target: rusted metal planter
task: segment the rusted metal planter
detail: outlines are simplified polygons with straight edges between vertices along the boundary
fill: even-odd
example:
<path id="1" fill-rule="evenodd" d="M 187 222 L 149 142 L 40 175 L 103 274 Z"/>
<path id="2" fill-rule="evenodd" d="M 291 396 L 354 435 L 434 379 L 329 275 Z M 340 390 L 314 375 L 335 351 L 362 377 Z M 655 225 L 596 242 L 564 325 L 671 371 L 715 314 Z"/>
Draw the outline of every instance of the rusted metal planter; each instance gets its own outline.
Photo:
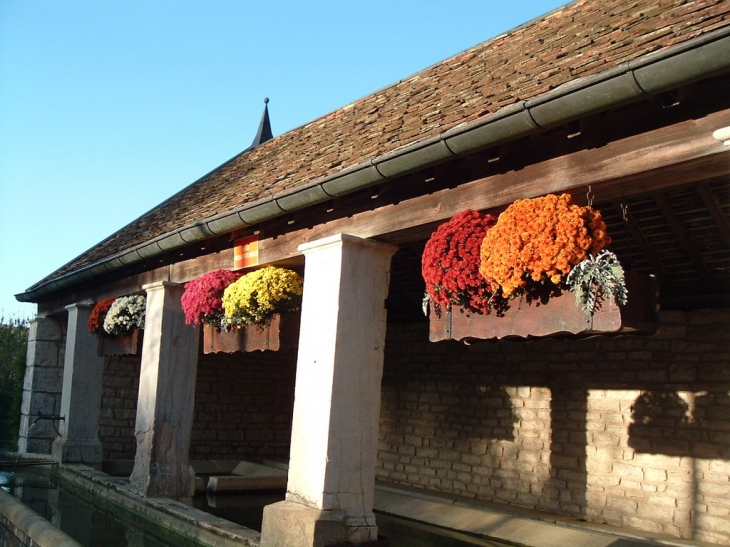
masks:
<path id="1" fill-rule="evenodd" d="M 550 295 L 521 296 L 509 302 L 507 309 L 485 315 L 468 312 L 456 307 L 449 312 L 442 311 L 439 317 L 432 308 L 429 312 L 430 328 L 430 341 L 482 339 L 499 339 L 507 337 L 541 337 L 562 334 L 583 335 L 628 332 L 654 333 L 658 322 L 657 305 L 658 292 L 655 277 L 628 272 L 626 278 L 628 301 L 626 305 L 603 301 L 600 309 L 589 318 L 576 303 L 574 292 L 564 291 Z"/>
<path id="2" fill-rule="evenodd" d="M 135 329 L 126 335 L 98 335 L 98 355 L 102 356 L 121 355 L 134 355 L 141 354 L 143 335 L 143 331 L 139 329 Z"/>
<path id="3" fill-rule="evenodd" d="M 300 315 L 292 313 L 276 314 L 268 325 L 264 326 L 253 325 L 243 329 L 234 329 L 230 331 L 223 331 L 213 325 L 203 325 L 203 354 L 218 353 L 251 352 L 256 351 L 277 351 L 283 346 L 290 344 L 295 345 L 298 341 Z"/>

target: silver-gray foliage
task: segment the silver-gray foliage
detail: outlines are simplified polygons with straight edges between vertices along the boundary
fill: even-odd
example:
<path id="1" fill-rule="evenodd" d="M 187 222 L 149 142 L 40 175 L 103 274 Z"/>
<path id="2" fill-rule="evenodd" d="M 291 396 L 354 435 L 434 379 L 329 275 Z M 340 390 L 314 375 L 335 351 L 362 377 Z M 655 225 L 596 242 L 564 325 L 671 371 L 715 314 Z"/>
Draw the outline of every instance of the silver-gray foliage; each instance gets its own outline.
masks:
<path id="1" fill-rule="evenodd" d="M 618 304 L 626 304 L 628 293 L 625 283 L 624 271 L 615 254 L 610 251 L 604 249 L 594 256 L 590 256 L 578 264 L 571 270 L 566 279 L 567 285 L 576 296 L 576 304 L 581 307 L 587 315 L 592 315 L 599 309 L 602 301 L 609 299 L 615 299 Z"/>

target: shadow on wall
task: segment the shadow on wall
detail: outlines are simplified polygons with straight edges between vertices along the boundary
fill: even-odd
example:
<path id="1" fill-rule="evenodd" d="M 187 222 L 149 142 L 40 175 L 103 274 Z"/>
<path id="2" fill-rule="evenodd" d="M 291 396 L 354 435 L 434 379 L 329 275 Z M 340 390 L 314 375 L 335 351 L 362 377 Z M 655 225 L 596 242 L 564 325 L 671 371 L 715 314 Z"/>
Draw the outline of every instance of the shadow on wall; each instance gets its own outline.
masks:
<path id="1" fill-rule="evenodd" d="M 513 442 L 515 438 L 515 426 L 519 420 L 508 388 L 475 382 L 457 382 L 434 378 L 427 374 L 428 378 L 399 383 L 384 383 L 379 445 L 379 456 L 389 481 L 406 480 L 406 475 L 402 473 L 404 464 L 413 462 L 412 457 L 423 459 L 424 465 L 436 470 L 437 476 L 425 475 L 412 478 L 420 484 L 438 488 L 449 489 L 445 484 L 454 479 L 456 473 L 452 468 L 453 462 L 463 457 L 473 465 L 482 466 L 484 458 L 496 457 L 500 449 L 493 449 L 493 445 L 501 441 Z"/>
<path id="2" fill-rule="evenodd" d="M 550 500 L 544 505 L 559 507 L 561 511 L 579 518 L 587 512 L 587 469 L 585 448 L 588 444 L 587 427 L 587 409 L 588 390 L 563 386 L 552 386 L 551 391 L 551 424 L 552 430 L 550 450 L 550 477 L 546 485 L 546 494 Z"/>
<path id="3" fill-rule="evenodd" d="M 514 426 L 519 420 L 515 415 L 512 399 L 506 389 L 500 386 L 461 384 L 456 383 L 452 394 L 442 395 L 441 399 L 444 403 L 453 398 L 454 402 L 467 400 L 468 404 L 456 404 L 447 411 L 439 412 L 436 419 L 437 427 L 442 430 L 437 432 L 437 436 L 452 434 L 458 430 L 458 439 L 463 441 L 478 442 L 515 441 Z"/>
<path id="4" fill-rule="evenodd" d="M 670 391 L 644 391 L 632 404 L 632 422 L 629 426 L 629 446 L 640 453 L 656 454 L 702 458 L 730 458 L 730 396 L 724 392 L 702 392 L 698 393 Z"/>

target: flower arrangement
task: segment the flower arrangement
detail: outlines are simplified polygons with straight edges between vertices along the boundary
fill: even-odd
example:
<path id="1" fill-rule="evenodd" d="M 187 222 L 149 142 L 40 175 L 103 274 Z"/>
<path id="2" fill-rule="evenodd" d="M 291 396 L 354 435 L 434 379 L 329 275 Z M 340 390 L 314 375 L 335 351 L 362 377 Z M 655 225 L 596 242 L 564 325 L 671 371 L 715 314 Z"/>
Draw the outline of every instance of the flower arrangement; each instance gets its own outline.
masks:
<path id="1" fill-rule="evenodd" d="M 595 254 L 611 241 L 606 232 L 606 227 L 599 211 L 573 204 L 569 195 L 563 194 L 516 201 L 501 213 L 494 227 L 486 233 L 481 246 L 481 261 L 480 272 L 489 283 L 501 287 L 502 296 L 509 297 L 517 294 L 527 286 L 528 282 L 551 282 L 558 286 L 574 265 Z"/>
<path id="2" fill-rule="evenodd" d="M 94 307 L 87 322 L 87 328 L 91 333 L 96 335 L 105 334 L 105 331 L 103 330 L 104 320 L 112 304 L 116 299 L 116 297 L 110 297 L 98 301 Z"/>
<path id="3" fill-rule="evenodd" d="M 458 305 L 479 313 L 490 313 L 490 301 L 497 286 L 492 286 L 479 272 L 481 243 L 487 232 L 496 224 L 496 217 L 471 210 L 466 210 L 456 215 L 437 229 L 425 245 L 422 260 L 422 275 L 426 283 L 426 297 L 424 304 L 431 302 L 448 310 L 453 305 Z"/>
<path id="4" fill-rule="evenodd" d="M 184 292 L 181 301 L 187 324 L 195 326 L 199 324 L 209 324 L 224 328 L 226 323 L 223 308 L 222 299 L 225 288 L 240 278 L 242 274 L 226 270 L 215 270 L 186 283 Z"/>
<path id="5" fill-rule="evenodd" d="M 146 297 L 143 295 L 132 295 L 130 296 L 123 296 L 114 300 L 105 316 L 103 324 L 103 328 L 106 333 L 113 335 L 124 335 L 136 328 L 140 329 L 144 329 L 146 304 Z"/>
<path id="6" fill-rule="evenodd" d="M 264 268 L 250 272 L 231 284 L 224 290 L 222 301 L 225 318 L 228 324 L 235 328 L 242 328 L 250 324 L 266 325 L 275 313 L 298 311 L 301 305 L 301 297 L 303 293 L 303 279 L 296 272 L 283 268 L 269 266 Z"/>

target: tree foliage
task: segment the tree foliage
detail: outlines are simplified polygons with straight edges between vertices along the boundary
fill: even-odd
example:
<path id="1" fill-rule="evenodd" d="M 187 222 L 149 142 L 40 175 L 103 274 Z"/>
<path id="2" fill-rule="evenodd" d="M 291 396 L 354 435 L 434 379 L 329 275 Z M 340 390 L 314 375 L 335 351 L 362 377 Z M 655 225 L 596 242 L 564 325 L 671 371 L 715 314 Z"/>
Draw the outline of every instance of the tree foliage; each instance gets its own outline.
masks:
<path id="1" fill-rule="evenodd" d="M 28 333 L 28 320 L 17 318 L 6 318 L 0 314 L 0 448 L 15 450 L 17 446 L 21 400 L 26 358 Z"/>

